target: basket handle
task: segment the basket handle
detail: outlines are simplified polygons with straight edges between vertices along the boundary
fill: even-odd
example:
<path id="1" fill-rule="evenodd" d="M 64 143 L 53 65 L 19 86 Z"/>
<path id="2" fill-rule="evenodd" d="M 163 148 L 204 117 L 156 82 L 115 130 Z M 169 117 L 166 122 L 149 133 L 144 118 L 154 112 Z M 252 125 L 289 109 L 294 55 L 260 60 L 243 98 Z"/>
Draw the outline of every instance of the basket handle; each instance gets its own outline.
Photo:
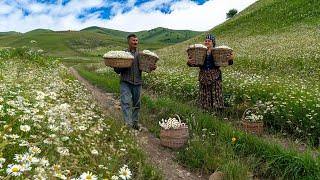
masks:
<path id="1" fill-rule="evenodd" d="M 257 109 L 253 107 L 249 107 L 251 108 L 248 108 L 244 111 L 242 116 L 242 120 L 246 119 L 245 118 L 246 113 L 250 110 L 254 111 L 255 110 Z"/>
<path id="2" fill-rule="evenodd" d="M 179 115 L 177 114 L 174 115 L 179 118 L 178 119 L 181 123 L 181 119 Z"/>

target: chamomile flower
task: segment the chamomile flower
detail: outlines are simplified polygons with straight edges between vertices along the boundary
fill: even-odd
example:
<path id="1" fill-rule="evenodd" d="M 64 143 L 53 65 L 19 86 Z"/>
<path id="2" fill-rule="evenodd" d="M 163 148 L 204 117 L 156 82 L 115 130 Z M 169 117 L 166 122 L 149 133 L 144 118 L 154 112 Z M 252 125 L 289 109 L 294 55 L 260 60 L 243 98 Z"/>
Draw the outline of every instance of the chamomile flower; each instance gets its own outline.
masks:
<path id="1" fill-rule="evenodd" d="M 97 180 L 97 179 L 96 175 L 95 175 L 88 171 L 89 172 L 82 173 L 80 177 L 81 180 Z"/>
<path id="2" fill-rule="evenodd" d="M 132 174 L 130 170 L 127 165 L 124 165 L 124 166 L 120 168 L 119 173 L 120 174 L 119 177 L 124 180 L 132 179 L 131 178 Z"/>
<path id="3" fill-rule="evenodd" d="M 20 176 L 22 173 L 23 172 L 22 169 L 21 165 L 15 164 L 9 164 L 6 171 L 7 173 L 8 174 L 12 176 Z"/>
<path id="4" fill-rule="evenodd" d="M 20 130 L 24 132 L 29 132 L 31 128 L 29 125 L 20 125 Z"/>
<path id="5" fill-rule="evenodd" d="M 96 149 L 92 149 L 91 152 L 91 154 L 96 155 L 100 154 L 99 153 Z"/>
<path id="6" fill-rule="evenodd" d="M 111 180 L 119 180 L 119 177 L 115 175 L 114 174 L 111 178 Z"/>
<path id="7" fill-rule="evenodd" d="M 33 146 L 29 148 L 29 152 L 33 154 L 40 154 L 41 153 L 41 149 L 35 146 Z"/>
<path id="8" fill-rule="evenodd" d="M 23 162 L 25 159 L 23 154 L 15 154 L 14 159 L 16 162 Z"/>

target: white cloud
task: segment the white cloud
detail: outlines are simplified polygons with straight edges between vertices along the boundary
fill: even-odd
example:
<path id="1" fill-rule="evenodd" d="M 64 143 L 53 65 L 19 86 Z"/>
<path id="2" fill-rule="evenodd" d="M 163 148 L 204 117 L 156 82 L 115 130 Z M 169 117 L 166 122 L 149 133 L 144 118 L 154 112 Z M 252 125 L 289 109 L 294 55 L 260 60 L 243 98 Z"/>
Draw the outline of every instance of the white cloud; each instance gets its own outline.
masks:
<path id="1" fill-rule="evenodd" d="M 172 29 L 186 29 L 202 31 L 208 30 L 226 20 L 226 14 L 230 9 L 235 8 L 240 11 L 256 1 L 257 0 L 210 0 L 201 5 L 199 5 L 189 0 L 173 1 L 175 0 L 155 0 L 147 2 L 138 7 L 134 7 L 136 0 L 129 0 L 124 5 L 113 1 L 105 0 L 74 0 L 63 6 L 60 0 L 54 4 L 41 4 L 31 0 L 10 1 L 0 2 L 0 32 L 13 30 L 15 31 L 24 32 L 39 28 L 43 28 L 55 30 L 69 30 L 67 29 L 79 30 L 89 26 L 97 26 L 133 32 L 134 31 L 146 30 L 158 27 L 164 27 Z M 99 14 L 95 13 L 88 15 L 82 19 L 77 18 L 85 9 L 92 8 L 100 8 L 102 7 L 108 7 L 112 8 L 112 16 L 109 20 L 99 18 Z M 170 13 L 166 14 L 157 9 L 170 5 Z M 22 8 L 28 10 L 29 16 L 23 16 Z M 123 12 L 124 9 L 132 9 L 129 11 Z"/>
<path id="2" fill-rule="evenodd" d="M 172 4 L 171 9 L 172 12 L 169 14 L 165 14 L 158 11 L 147 12 L 142 8 L 136 8 L 129 12 L 125 14 L 121 14 L 116 16 L 110 20 L 106 22 L 105 26 L 111 28 L 123 30 L 128 31 L 136 31 L 155 28 L 159 26 L 174 29 L 187 29 L 201 31 L 205 31 L 210 29 L 226 20 L 226 14 L 230 9 L 235 8 L 240 11 L 244 9 L 257 0 L 234 0 L 230 1 L 220 0 L 212 0 L 208 1 L 202 5 L 198 5 L 195 3 L 187 0 L 183 0 Z"/>

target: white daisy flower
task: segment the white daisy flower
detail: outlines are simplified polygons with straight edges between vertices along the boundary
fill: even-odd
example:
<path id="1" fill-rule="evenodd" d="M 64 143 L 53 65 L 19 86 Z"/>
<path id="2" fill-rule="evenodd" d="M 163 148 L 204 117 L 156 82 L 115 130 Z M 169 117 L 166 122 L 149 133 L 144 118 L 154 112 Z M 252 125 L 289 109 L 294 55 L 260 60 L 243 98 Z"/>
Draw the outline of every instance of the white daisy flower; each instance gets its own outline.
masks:
<path id="1" fill-rule="evenodd" d="M 100 154 L 99 153 L 96 149 L 92 149 L 91 152 L 91 154 L 96 155 Z"/>
<path id="2" fill-rule="evenodd" d="M 115 175 L 114 174 L 111 178 L 111 180 L 119 180 L 119 177 Z"/>
<path id="3" fill-rule="evenodd" d="M 126 180 L 131 179 L 132 174 L 130 170 L 127 165 L 124 165 L 121 169 L 120 167 L 119 173 L 120 175 L 119 176 L 121 179 Z"/>
<path id="4" fill-rule="evenodd" d="M 7 173 L 8 174 L 12 176 L 20 176 L 22 173 L 23 172 L 22 169 L 21 165 L 15 164 L 9 164 L 6 171 Z"/>
<path id="5" fill-rule="evenodd" d="M 29 125 L 20 125 L 20 130 L 24 132 L 29 132 L 31 128 Z"/>
<path id="6" fill-rule="evenodd" d="M 54 174 L 55 177 L 65 180 L 68 178 L 60 172 L 58 172 Z"/>
<path id="7" fill-rule="evenodd" d="M 32 169 L 31 164 L 32 163 L 25 163 L 21 164 L 21 167 L 22 171 L 30 171 Z"/>
<path id="8" fill-rule="evenodd" d="M 69 154 L 69 149 L 65 147 L 57 147 L 57 151 L 63 156 L 68 156 Z"/>
<path id="9" fill-rule="evenodd" d="M 40 154 L 41 153 L 41 149 L 35 146 L 33 146 L 29 148 L 29 152 L 33 154 Z"/>
<path id="10" fill-rule="evenodd" d="M 48 160 L 44 158 L 43 157 L 40 161 L 40 165 L 46 167 L 50 165 Z"/>
<path id="11" fill-rule="evenodd" d="M 24 155 L 20 154 L 15 154 L 14 159 L 16 162 L 23 162 L 25 160 Z"/>
<path id="12" fill-rule="evenodd" d="M 97 180 L 97 179 L 96 175 L 94 175 L 90 172 L 84 172 L 86 173 L 82 173 L 80 177 L 81 180 Z"/>

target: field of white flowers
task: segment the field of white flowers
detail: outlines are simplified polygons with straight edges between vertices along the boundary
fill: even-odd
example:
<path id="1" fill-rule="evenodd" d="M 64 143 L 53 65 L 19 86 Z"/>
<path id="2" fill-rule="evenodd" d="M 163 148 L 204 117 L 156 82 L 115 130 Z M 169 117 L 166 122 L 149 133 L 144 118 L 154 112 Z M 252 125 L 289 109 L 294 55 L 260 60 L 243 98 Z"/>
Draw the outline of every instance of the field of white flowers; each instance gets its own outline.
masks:
<path id="1" fill-rule="evenodd" d="M 157 173 L 144 163 L 144 158 L 132 137 L 132 133 L 122 124 L 103 114 L 92 98 L 80 83 L 69 75 L 67 69 L 56 61 L 48 61 L 46 65 L 42 65 L 32 60 L 38 58 L 37 54 L 23 50 L 18 56 L 26 53 L 29 59 L 21 58 L 14 59 L 11 50 L 0 50 L 0 167 L 0 179 L 52 179 L 56 178 L 61 179 L 144 179 L 143 176 L 156 177 Z M 153 175 L 146 175 L 148 172 Z"/>
<path id="2" fill-rule="evenodd" d="M 236 54 L 235 64 L 231 67 L 223 68 L 223 85 L 226 103 L 236 111 L 240 117 L 245 109 L 256 105 L 262 108 L 265 123 L 270 130 L 280 132 L 286 135 L 290 134 L 317 144 L 320 136 L 320 84 L 318 80 L 320 76 L 319 71 L 320 65 L 318 61 L 320 53 L 320 46 L 316 45 L 320 38 L 317 34 L 319 30 L 314 27 L 305 28 L 298 26 L 276 34 L 259 35 L 246 37 L 236 36 L 217 36 L 218 45 L 227 45 L 233 48 Z M 187 100 L 196 100 L 198 92 L 198 84 L 197 80 L 198 72 L 198 68 L 190 68 L 186 66 L 187 56 L 185 51 L 188 44 L 199 43 L 204 39 L 198 38 L 183 43 L 178 45 L 157 51 L 160 57 L 158 68 L 155 72 L 145 76 L 147 87 L 152 89 L 159 93 L 169 94 Z"/>

